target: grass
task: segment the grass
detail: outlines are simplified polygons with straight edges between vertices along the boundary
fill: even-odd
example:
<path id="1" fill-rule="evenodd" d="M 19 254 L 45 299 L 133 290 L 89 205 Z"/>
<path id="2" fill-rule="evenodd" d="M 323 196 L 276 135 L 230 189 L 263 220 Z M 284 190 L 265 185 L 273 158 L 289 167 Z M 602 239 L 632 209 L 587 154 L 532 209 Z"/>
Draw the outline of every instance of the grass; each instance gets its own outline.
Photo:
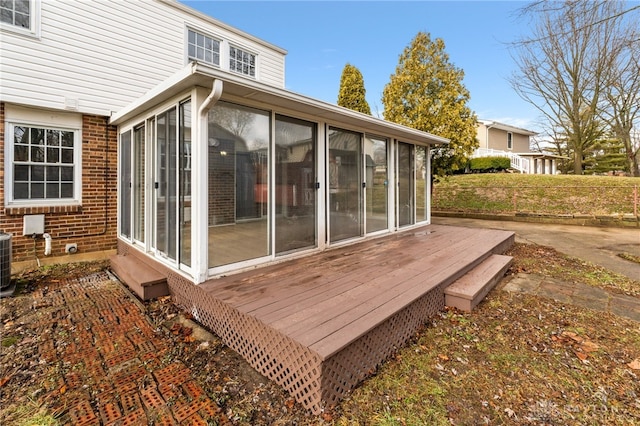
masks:
<path id="1" fill-rule="evenodd" d="M 632 178 L 601 176 L 551 175 L 533 175 L 502 173 L 494 174 L 470 174 L 449 176 L 434 184 L 433 199 L 433 209 L 468 212 L 489 212 L 499 214 L 511 214 L 515 212 L 524 212 L 540 214 L 581 215 L 621 215 L 634 213 L 634 203 L 640 202 L 634 194 L 640 183 L 640 179 Z"/>
<path id="2" fill-rule="evenodd" d="M 600 424 L 640 424 L 640 383 L 637 379 L 638 371 L 629 367 L 632 361 L 640 358 L 640 329 L 635 322 L 609 314 L 565 304 L 532 295 L 494 291 L 471 313 L 448 310 L 435 317 L 394 358 L 381 366 L 375 375 L 360 386 L 342 404 L 338 425 L 560 424 L 567 425 Z M 545 247 L 517 244 L 509 253 L 517 259 L 511 274 L 524 270 L 530 273 L 552 272 L 559 279 L 575 279 L 598 286 L 603 273 L 599 267 L 579 261 Z M 624 282 L 639 288 L 640 283 L 609 273 L 615 283 Z M 542 255 L 547 260 L 543 266 L 539 261 Z"/>

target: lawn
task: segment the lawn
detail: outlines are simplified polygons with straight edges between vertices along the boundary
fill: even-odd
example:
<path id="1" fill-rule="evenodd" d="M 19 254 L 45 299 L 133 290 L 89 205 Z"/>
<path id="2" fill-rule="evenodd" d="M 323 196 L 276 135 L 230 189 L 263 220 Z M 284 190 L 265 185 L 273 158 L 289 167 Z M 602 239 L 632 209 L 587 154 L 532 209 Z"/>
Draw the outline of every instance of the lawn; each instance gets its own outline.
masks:
<path id="1" fill-rule="evenodd" d="M 634 204 L 640 203 L 640 196 L 637 192 L 640 185 L 640 179 L 634 178 L 599 176 L 552 175 L 534 175 L 503 173 L 493 174 L 470 174 L 449 176 L 434 184 L 432 206 L 435 211 L 480 212 L 489 212 L 497 214 L 529 213 L 567 215 L 621 215 L 634 213 Z"/>

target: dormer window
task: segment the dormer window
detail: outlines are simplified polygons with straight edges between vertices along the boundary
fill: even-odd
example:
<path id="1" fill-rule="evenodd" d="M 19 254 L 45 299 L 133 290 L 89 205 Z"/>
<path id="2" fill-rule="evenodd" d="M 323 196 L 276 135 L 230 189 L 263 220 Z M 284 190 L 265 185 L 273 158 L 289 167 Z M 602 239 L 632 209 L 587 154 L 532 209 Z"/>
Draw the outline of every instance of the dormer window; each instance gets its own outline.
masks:
<path id="1" fill-rule="evenodd" d="M 220 46 L 221 42 L 211 37 L 189 29 L 188 32 L 188 55 L 189 59 L 199 61 L 218 66 L 220 65 Z"/>
<path id="2" fill-rule="evenodd" d="M 229 51 L 229 63 L 230 71 L 252 77 L 256 77 L 256 55 L 234 46 L 230 46 Z"/>

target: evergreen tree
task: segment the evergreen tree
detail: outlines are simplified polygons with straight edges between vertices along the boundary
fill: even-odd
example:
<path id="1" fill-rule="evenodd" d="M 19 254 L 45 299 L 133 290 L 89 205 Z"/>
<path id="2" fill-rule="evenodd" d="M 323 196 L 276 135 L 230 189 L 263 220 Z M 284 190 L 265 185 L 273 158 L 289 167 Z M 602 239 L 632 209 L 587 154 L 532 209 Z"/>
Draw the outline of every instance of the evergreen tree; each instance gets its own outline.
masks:
<path id="1" fill-rule="evenodd" d="M 360 71 L 354 66 L 347 63 L 344 68 L 341 76 L 339 93 L 337 103 L 341 106 L 370 115 L 372 114 L 368 103 L 365 98 L 366 90 L 365 90 L 363 77 Z"/>
<path id="2" fill-rule="evenodd" d="M 470 95 L 463 83 L 464 72 L 451 64 L 442 39 L 431 40 L 429 33 L 420 32 L 401 55 L 395 74 L 391 75 L 390 81 L 384 88 L 382 100 L 384 108 L 384 118 L 389 121 L 404 125 L 450 139 L 449 145 L 435 149 L 433 157 L 433 173 L 439 175 L 448 174 L 465 167 L 468 157 L 478 145 L 476 134 L 477 117 L 468 105 Z"/>

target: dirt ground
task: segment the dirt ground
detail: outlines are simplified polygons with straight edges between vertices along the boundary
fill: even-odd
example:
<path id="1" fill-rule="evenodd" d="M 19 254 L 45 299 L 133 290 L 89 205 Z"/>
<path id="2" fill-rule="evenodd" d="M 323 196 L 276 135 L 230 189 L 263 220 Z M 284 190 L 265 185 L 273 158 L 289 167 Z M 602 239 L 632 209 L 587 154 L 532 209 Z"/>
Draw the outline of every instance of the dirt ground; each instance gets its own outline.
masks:
<path id="1" fill-rule="evenodd" d="M 196 326 L 167 297 L 144 303 L 134 300 L 149 327 L 146 332 L 155 345 L 153 350 L 134 357 L 140 364 L 120 364 L 137 374 L 133 383 L 121 383 L 106 391 L 98 376 L 90 376 L 92 345 L 77 347 L 79 360 L 65 358 L 79 342 L 78 333 L 91 329 L 91 321 L 69 324 L 69 315 L 50 315 L 46 323 L 38 313 L 48 309 L 41 296 L 74 278 L 106 274 L 107 263 L 96 262 L 51 267 L 25 273 L 18 277 L 18 291 L 14 297 L 2 300 L 0 311 L 2 342 L 0 361 L 0 425 L 94 424 L 232 424 L 236 425 L 413 424 L 470 424 L 580 424 L 582 418 L 594 424 L 622 421 L 616 424 L 640 424 L 640 374 L 634 362 L 640 363 L 640 329 L 637 323 L 532 297 L 514 298 L 499 290 L 494 290 L 476 313 L 466 314 L 448 311 L 436 317 L 402 350 L 340 405 L 320 416 L 311 416 L 281 388 L 259 374 L 217 338 Z M 603 281 L 600 269 L 562 255 L 552 249 L 528 244 L 516 244 L 510 253 L 516 260 L 507 275 L 523 272 L 553 275 L 557 279 L 577 280 L 576 269 L 582 269 L 596 284 Z M 509 339 L 534 347 L 536 354 L 549 351 L 540 370 L 531 365 L 533 378 L 502 370 L 500 365 L 487 367 L 487 352 L 477 352 L 474 360 L 468 347 L 480 345 L 471 334 L 481 335 L 483 346 L 497 345 L 490 358 L 501 361 L 516 356 L 496 344 L 496 336 L 507 330 Z M 146 402 L 131 413 L 131 422 L 125 421 L 127 400 L 121 395 L 126 390 L 143 395 L 155 378 L 162 393 L 160 370 L 175 375 L 170 368 L 177 364 L 192 377 L 182 385 L 188 396 L 162 396 L 166 402 L 153 418 Z M 508 400 L 495 386 L 504 379 L 512 393 L 534 392 L 556 376 L 565 382 L 553 386 L 559 399 L 571 394 L 573 407 L 597 405 L 597 412 L 585 416 L 563 417 L 551 398 L 537 399 L 528 394 L 529 415 L 518 417 L 516 404 L 498 407 L 498 399 Z M 475 386 L 461 386 L 462 372 L 471 371 L 474 364 L 493 369 L 488 376 L 469 375 Z M 423 401 L 418 402 L 416 418 L 410 412 L 412 399 L 400 395 L 410 390 L 416 399 L 427 398 L 433 406 L 433 418 Z M 427 373 L 442 380 L 436 384 L 426 380 L 408 385 L 401 381 Z M 111 411 L 99 407 L 101 394 L 113 397 Z M 435 360 L 418 373 L 416 369 L 426 358 L 430 347 Z M 603 369 L 578 375 L 591 360 Z M 591 394 L 573 396 L 575 386 L 589 387 Z M 535 316 L 528 326 L 523 325 L 523 313 L 534 310 Z M 79 397 L 89 401 L 86 412 L 77 410 Z M 405 367 L 402 361 L 415 356 L 423 356 Z M 432 392 L 441 388 L 448 397 L 443 399 Z M 104 377 L 112 378 L 119 371 L 107 370 Z M 625 287 L 608 286 L 610 290 L 625 292 Z M 464 355 L 454 355 L 452 341 Z M 468 404 L 459 400 L 463 388 Z M 128 352 L 122 347 L 112 349 L 117 353 Z M 564 353 L 554 361 L 553 351 Z M 398 368 L 410 368 L 413 373 L 402 372 Z M 147 330 L 138 322 L 135 330 Z M 582 319 L 574 325 L 569 317 Z M 593 402 L 593 392 L 602 400 Z M 609 388 L 607 373 L 614 382 Z M 448 367 L 458 359 L 457 368 Z M 557 369 L 570 371 L 568 377 Z M 606 356 L 597 357 L 606 347 Z"/>

